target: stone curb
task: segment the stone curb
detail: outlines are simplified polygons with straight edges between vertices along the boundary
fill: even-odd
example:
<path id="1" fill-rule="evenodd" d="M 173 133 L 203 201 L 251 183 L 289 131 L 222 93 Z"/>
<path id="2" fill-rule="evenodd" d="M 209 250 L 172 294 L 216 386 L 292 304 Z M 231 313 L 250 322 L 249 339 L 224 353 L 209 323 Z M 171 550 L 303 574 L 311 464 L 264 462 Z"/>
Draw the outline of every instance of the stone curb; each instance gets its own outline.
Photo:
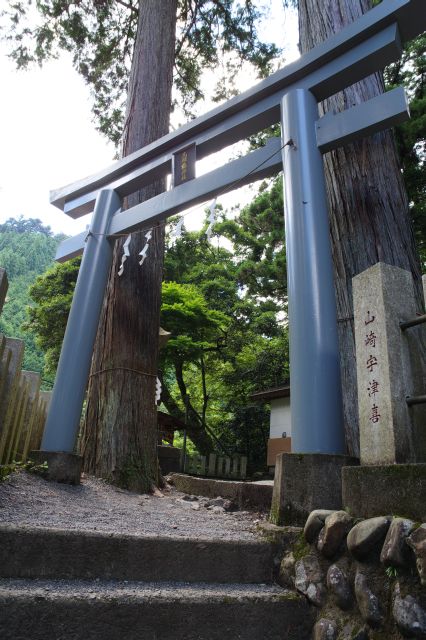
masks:
<path id="1" fill-rule="evenodd" d="M 222 480 L 218 480 L 206 478 L 200 478 L 183 474 L 178 474 L 174 473 L 172 476 L 173 483 L 177 490 L 189 494 L 200 495 L 212 498 L 220 496 L 235 501 L 240 509 L 245 508 L 256 508 L 268 511 L 271 506 L 273 486 L 249 482 Z"/>
<path id="2" fill-rule="evenodd" d="M 112 579 L 154 581 L 209 582 L 218 583 L 268 583 L 272 581 L 273 559 L 273 548 L 271 544 L 261 541 L 232 541 L 163 537 L 145 537 L 114 535 L 102 533 L 67 531 L 49 529 L 0 526 L 0 576 L 5 577 L 25 578 L 48 577 L 53 578 Z"/>
<path id="3" fill-rule="evenodd" d="M 132 593 L 121 593 L 112 587 L 107 594 L 94 583 L 87 583 L 83 587 L 70 583 L 61 592 L 53 582 L 47 588 L 45 584 L 40 586 L 25 587 L 14 584 L 5 589 L 0 585 L 0 637 L 4 640 L 45 640 L 47 636 L 68 640 L 116 640 L 121 637 L 130 640 L 221 640 L 225 637 L 240 640 L 283 640 L 309 640 L 314 620 L 314 614 L 304 598 L 285 591 L 280 594 L 263 595 L 255 588 L 242 592 L 238 585 L 226 587 L 222 584 L 219 590 L 203 592 L 204 584 L 197 593 L 188 594 L 188 590 L 175 585 L 171 588 L 162 590 L 160 585 L 153 591 L 141 585 Z"/>

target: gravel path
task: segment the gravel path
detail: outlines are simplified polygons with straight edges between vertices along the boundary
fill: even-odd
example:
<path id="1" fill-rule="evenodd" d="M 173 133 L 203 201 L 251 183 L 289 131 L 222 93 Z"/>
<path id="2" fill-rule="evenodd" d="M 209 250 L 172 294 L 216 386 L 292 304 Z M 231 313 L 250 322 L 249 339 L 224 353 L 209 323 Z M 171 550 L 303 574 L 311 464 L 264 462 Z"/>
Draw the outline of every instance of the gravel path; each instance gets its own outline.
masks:
<path id="1" fill-rule="evenodd" d="M 20 472 L 10 475 L 0 486 L 0 523 L 83 531 L 97 531 L 144 536 L 154 535 L 191 537 L 199 539 L 252 540 L 256 538 L 256 524 L 266 518 L 266 514 L 243 511 L 226 511 L 211 504 L 208 498 L 194 496 L 190 500 L 171 486 L 157 495 L 141 495 L 116 488 L 97 478 L 84 477 L 80 486 L 73 486 L 49 482 L 33 474 Z"/>

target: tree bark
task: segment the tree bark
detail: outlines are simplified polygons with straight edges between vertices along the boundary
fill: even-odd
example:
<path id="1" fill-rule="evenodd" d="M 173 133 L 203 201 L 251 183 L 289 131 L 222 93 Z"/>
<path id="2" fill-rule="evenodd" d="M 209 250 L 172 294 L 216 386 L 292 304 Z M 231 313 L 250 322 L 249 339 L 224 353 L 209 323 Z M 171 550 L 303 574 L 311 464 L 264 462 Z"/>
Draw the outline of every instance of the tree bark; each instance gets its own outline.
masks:
<path id="1" fill-rule="evenodd" d="M 326 154 L 324 160 L 328 195 L 340 348 L 346 442 L 349 455 L 359 455 L 359 434 L 352 292 L 352 277 L 380 261 L 411 271 L 414 278 L 419 309 L 423 308 L 420 266 L 415 246 L 407 199 L 392 133 L 387 131 Z M 299 28 L 301 53 L 304 53 L 347 25 L 371 8 L 371 0 L 299 0 Z M 383 92 L 384 86 L 382 75 L 377 73 L 325 101 L 320 107 L 321 112 L 337 112 L 369 99 Z"/>
<path id="2" fill-rule="evenodd" d="M 123 276 L 117 278 L 125 237 L 116 242 L 113 262 L 102 311 L 92 363 L 86 413 L 81 440 L 85 471 L 131 489 L 148 492 L 158 480 L 157 441 L 157 415 L 155 401 L 155 384 L 157 373 L 159 323 L 164 245 L 164 225 L 158 225 L 153 231 L 146 261 L 140 267 L 138 255 L 145 243 L 145 234 L 149 228 L 133 234 L 130 246 L 130 256 L 125 263 Z M 167 133 L 169 129 L 175 41 L 177 0 L 140 0 L 138 26 L 128 90 L 126 122 L 123 137 L 122 156 L 127 155 Z M 159 181 L 128 199 L 127 205 L 131 206 L 165 190 L 165 181 Z"/>

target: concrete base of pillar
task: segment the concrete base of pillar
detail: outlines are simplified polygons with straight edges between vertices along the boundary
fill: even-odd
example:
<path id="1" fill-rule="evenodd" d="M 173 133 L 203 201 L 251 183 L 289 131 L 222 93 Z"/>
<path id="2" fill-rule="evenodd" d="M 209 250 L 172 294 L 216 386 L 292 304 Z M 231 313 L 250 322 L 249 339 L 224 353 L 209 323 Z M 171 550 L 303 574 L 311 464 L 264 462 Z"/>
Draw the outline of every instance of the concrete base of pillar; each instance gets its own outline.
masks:
<path id="1" fill-rule="evenodd" d="M 270 519 L 274 524 L 283 525 L 295 525 L 304 526 L 309 513 L 315 509 L 342 509 L 341 468 L 359 464 L 358 459 L 346 455 L 328 454 L 312 454 L 284 453 L 278 455 L 276 459 L 275 477 Z"/>
<path id="2" fill-rule="evenodd" d="M 48 466 L 47 477 L 50 480 L 63 483 L 76 485 L 80 484 L 82 461 L 82 456 L 75 454 L 64 452 L 58 452 L 38 450 L 33 450 L 30 454 L 29 458 L 40 465 L 46 462 Z"/>
<path id="3" fill-rule="evenodd" d="M 162 445 L 158 445 L 157 450 L 160 468 L 163 475 L 166 475 L 170 473 L 179 473 L 181 469 L 181 449 L 175 447 Z"/>
<path id="4" fill-rule="evenodd" d="M 342 489 L 344 505 L 353 516 L 367 518 L 383 515 L 398 515 L 422 522 L 426 522 L 426 463 L 400 464 L 348 467 L 342 468 Z"/>

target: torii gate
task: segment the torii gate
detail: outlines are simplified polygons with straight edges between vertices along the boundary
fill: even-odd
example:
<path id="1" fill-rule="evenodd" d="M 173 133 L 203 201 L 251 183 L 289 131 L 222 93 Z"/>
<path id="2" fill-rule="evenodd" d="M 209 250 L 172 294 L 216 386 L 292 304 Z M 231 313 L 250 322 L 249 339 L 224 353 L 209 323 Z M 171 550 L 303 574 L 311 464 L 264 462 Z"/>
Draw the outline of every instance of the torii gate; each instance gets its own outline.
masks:
<path id="1" fill-rule="evenodd" d="M 384 0 L 381 4 L 323 43 L 239 96 L 121 160 L 102 172 L 52 193 L 51 202 L 74 219 L 94 210 L 89 230 L 63 242 L 58 249 L 56 259 L 62 262 L 84 253 L 62 349 L 50 408 L 41 447 L 44 452 L 73 452 L 75 445 L 103 298 L 112 259 L 114 235 L 128 233 L 150 225 L 215 196 L 237 183 L 241 186 L 284 170 L 285 221 L 288 280 L 293 452 L 344 454 L 344 437 L 336 311 L 326 195 L 322 154 L 339 146 L 399 123 L 409 117 L 404 89 L 398 88 L 338 114 L 318 117 L 318 102 L 400 58 L 403 44 L 426 30 L 425 0 Z M 266 146 L 201 177 L 192 179 L 125 211 L 120 211 L 121 199 L 171 171 L 173 159 L 179 159 L 179 152 L 195 144 L 197 160 L 278 122 L 281 114 L 282 139 L 271 138 Z M 310 388 L 310 401 L 306 401 L 305 388 Z"/>

